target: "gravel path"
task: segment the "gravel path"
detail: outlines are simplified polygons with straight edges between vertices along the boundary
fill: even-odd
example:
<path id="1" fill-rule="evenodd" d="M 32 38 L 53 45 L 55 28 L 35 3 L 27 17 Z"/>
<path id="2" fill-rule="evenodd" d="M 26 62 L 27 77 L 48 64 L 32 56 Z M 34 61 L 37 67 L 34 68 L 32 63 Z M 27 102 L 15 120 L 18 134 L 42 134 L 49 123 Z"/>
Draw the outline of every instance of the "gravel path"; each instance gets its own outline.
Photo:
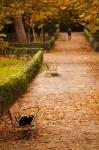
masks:
<path id="1" fill-rule="evenodd" d="M 56 42 L 55 47 L 48 53 L 44 53 L 44 61 L 49 65 L 50 71 L 44 71 L 38 74 L 36 78 L 32 82 L 30 86 L 27 90 L 25 94 L 20 97 L 16 103 L 12 106 L 11 111 L 18 110 L 29 106 L 33 106 L 37 105 L 39 108 L 37 132 L 37 137 L 33 139 L 32 133 L 25 137 L 22 137 L 17 134 L 12 139 L 7 132 L 8 140 L 0 141 L 0 150 L 99 150 L 99 53 L 94 52 L 90 47 L 85 38 L 83 33 L 73 33 L 71 41 L 68 41 L 65 33 L 60 33 L 60 35 Z M 49 74 L 51 70 L 57 72 L 59 76 L 50 76 Z"/>

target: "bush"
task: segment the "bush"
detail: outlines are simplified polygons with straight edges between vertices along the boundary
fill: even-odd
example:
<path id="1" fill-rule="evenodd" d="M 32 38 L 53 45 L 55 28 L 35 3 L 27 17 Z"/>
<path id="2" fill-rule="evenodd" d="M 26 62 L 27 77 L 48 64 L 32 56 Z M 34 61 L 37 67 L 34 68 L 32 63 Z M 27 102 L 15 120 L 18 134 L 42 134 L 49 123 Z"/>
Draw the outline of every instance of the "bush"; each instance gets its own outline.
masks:
<path id="1" fill-rule="evenodd" d="M 31 44 L 27 43 L 11 43 L 9 47 L 10 48 L 8 48 L 1 50 L 0 51 L 0 55 L 4 55 L 3 56 L 7 55 L 7 56 L 11 54 L 13 54 L 17 56 L 18 59 L 19 57 L 24 55 L 26 54 L 31 56 L 33 55 L 40 50 L 46 49 L 47 50 L 51 49 L 53 46 L 55 42 L 55 39 L 58 37 L 59 33 L 60 32 L 56 32 L 55 31 L 54 36 L 52 36 L 49 40 L 44 42 L 43 44 L 43 42 L 35 43 L 29 43 Z"/>
<path id="2" fill-rule="evenodd" d="M 54 33 L 55 40 L 56 39 L 57 39 L 59 35 L 59 32 L 58 31 Z"/>
<path id="3" fill-rule="evenodd" d="M 55 37 L 53 36 L 49 41 L 44 43 L 44 46 L 43 44 L 44 49 L 51 49 L 54 45 L 55 41 Z"/>
<path id="4" fill-rule="evenodd" d="M 86 29 L 84 29 L 84 33 L 88 41 L 90 39 L 88 38 L 92 36 L 88 30 Z"/>
<path id="5" fill-rule="evenodd" d="M 34 42 L 30 43 L 11 43 L 10 45 L 11 47 L 24 48 L 43 48 L 43 43 L 41 42 Z"/>
<path id="6" fill-rule="evenodd" d="M 0 51 L 0 55 L 4 55 L 3 56 L 7 55 L 7 56 L 12 54 L 13 56 L 13 54 L 17 56 L 18 59 L 21 55 L 22 56 L 26 54 L 31 56 L 35 54 L 37 52 L 44 49 L 48 50 L 52 48 L 55 42 L 55 39 L 58 35 L 58 33 L 52 37 L 51 38 L 51 39 L 43 43 L 42 42 L 40 43 L 29 43 L 31 44 L 27 43 L 16 43 L 10 44 L 9 48 L 8 48 L 1 50 Z"/>
<path id="7" fill-rule="evenodd" d="M 97 51 L 99 51 L 99 42 L 95 40 L 92 34 L 86 29 L 84 29 L 84 33 L 91 46 L 92 47 Z"/>
<path id="8" fill-rule="evenodd" d="M 36 53 L 30 62 L 29 60 L 29 64 L 28 62 L 25 67 L 22 67 L 24 68 L 20 71 L 18 75 L 8 79 L 9 80 L 5 82 L 4 80 L 4 83 L 0 84 L 0 97 L 4 102 L 6 105 L 6 107 L 10 105 L 9 104 L 11 105 L 20 94 L 25 90 L 28 85 L 28 84 L 37 73 L 38 72 L 40 67 L 41 67 L 43 56 L 42 50 L 41 52 L 40 50 L 37 54 Z"/>
<path id="9" fill-rule="evenodd" d="M 28 55 L 32 56 L 36 53 L 41 50 L 44 50 L 41 48 L 33 48 L 19 47 L 12 47 L 10 46 L 9 48 L 2 50 L 0 50 L 0 55 L 6 56 L 4 55 L 9 55 L 13 54 L 17 56 L 18 59 L 19 57 L 27 54 Z"/>
<path id="10" fill-rule="evenodd" d="M 36 53 L 41 50 L 44 50 L 41 48 L 31 48 L 21 47 L 23 48 L 19 47 L 9 47 L 9 52 L 10 54 L 14 54 L 18 57 L 22 56 L 26 54 L 32 56 Z"/>
<path id="11" fill-rule="evenodd" d="M 21 48 L 19 49 L 23 48 L 27 49 L 26 48 L 33 50 L 32 49 L 35 51 L 36 51 L 40 48 L 44 49 L 42 48 L 49 49 L 54 45 L 54 44 L 56 37 L 57 39 L 58 33 L 55 32 L 53 36 L 50 38 L 48 38 L 48 41 L 42 42 L 35 42 L 28 44 L 30 43 L 14 43 L 10 44 L 10 48 L 12 49 L 15 48 Z"/>
<path id="12" fill-rule="evenodd" d="M 99 30 L 97 30 L 93 35 L 94 39 L 98 42 L 99 42 Z"/>

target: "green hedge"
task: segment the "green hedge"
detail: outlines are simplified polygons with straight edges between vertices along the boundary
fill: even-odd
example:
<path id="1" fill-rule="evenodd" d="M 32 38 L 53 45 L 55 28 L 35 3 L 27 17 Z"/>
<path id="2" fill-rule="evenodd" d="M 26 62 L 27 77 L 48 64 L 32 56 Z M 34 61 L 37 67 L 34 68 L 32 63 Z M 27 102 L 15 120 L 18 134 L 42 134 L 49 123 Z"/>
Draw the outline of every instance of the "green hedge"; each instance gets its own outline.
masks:
<path id="1" fill-rule="evenodd" d="M 11 43 L 10 45 L 11 47 L 24 48 L 24 47 L 29 48 L 43 48 L 43 43 L 41 42 L 34 42 L 30 43 Z"/>
<path id="2" fill-rule="evenodd" d="M 43 47 L 44 49 L 48 49 L 48 50 L 52 48 L 54 46 L 55 42 L 55 37 L 53 36 L 49 41 L 44 43 Z"/>
<path id="3" fill-rule="evenodd" d="M 36 53 L 41 50 L 43 50 L 43 48 L 30 48 L 26 47 L 28 48 L 24 47 L 15 47 L 11 46 L 6 49 L 4 49 L 0 50 L 0 55 L 4 55 L 2 56 L 13 54 L 17 56 L 18 57 L 19 57 L 26 54 L 32 56 Z"/>
<path id="4" fill-rule="evenodd" d="M 28 64 L 27 62 L 27 65 L 21 70 L 20 71 L 18 75 L 11 78 L 9 78 L 9 80 L 1 84 L 0 85 L 0 101 L 4 101 L 4 102 L 6 105 L 6 107 L 10 106 L 16 99 L 27 87 L 29 83 L 39 70 L 41 66 L 43 58 L 43 53 L 44 52 L 40 51 L 39 52 L 35 54 L 31 61 L 30 60 Z"/>
<path id="5" fill-rule="evenodd" d="M 93 35 L 94 39 L 98 42 L 99 42 L 99 30 L 97 30 Z"/>
<path id="6" fill-rule="evenodd" d="M 57 39 L 59 35 L 59 31 L 55 32 L 54 35 L 55 39 Z"/>
<path id="7" fill-rule="evenodd" d="M 9 47 L 8 51 L 9 51 L 10 54 L 14 54 L 18 57 L 22 56 L 23 55 L 27 54 L 31 56 L 32 56 L 39 51 L 43 50 L 43 48 L 31 48 L 21 47 L 23 48 L 19 47 Z"/>
<path id="8" fill-rule="evenodd" d="M 1 50 L 0 48 L 0 55 L 4 55 L 3 56 L 7 55 L 7 56 L 11 54 L 13 54 L 17 56 L 17 58 L 18 58 L 23 55 L 27 54 L 32 56 L 33 55 L 40 50 L 46 49 L 47 50 L 51 49 L 54 45 L 55 43 L 55 39 L 58 37 L 59 33 L 60 32 L 56 32 L 55 31 L 54 36 L 52 36 L 49 40 L 44 42 L 43 44 L 43 42 L 39 43 L 29 43 L 31 44 L 27 43 L 11 43 L 9 47 L 7 49 L 3 49 Z"/>
<path id="9" fill-rule="evenodd" d="M 95 40 L 90 32 L 86 29 L 84 29 L 84 33 L 92 48 L 93 48 L 97 51 L 99 52 L 99 42 Z"/>
<path id="10" fill-rule="evenodd" d="M 37 50 L 37 49 L 41 48 L 48 49 L 52 48 L 53 44 L 54 46 L 55 41 L 55 37 L 53 35 L 48 41 L 42 42 L 35 42 L 28 44 L 30 43 L 14 43 L 10 44 L 10 47 L 23 48 L 27 48 L 31 49 L 32 48 Z M 56 36 L 57 36 L 57 35 L 56 34 Z"/>

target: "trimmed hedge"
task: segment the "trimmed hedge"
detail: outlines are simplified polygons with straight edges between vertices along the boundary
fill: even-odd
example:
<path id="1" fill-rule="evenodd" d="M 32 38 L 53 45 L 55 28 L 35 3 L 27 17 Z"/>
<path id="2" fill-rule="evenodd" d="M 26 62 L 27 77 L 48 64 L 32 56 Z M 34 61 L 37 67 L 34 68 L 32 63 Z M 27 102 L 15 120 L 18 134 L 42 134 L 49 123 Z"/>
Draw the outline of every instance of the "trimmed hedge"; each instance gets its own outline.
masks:
<path id="1" fill-rule="evenodd" d="M 9 47 L 9 52 L 10 54 L 14 54 L 18 57 L 22 56 L 26 54 L 32 56 L 39 51 L 43 51 L 43 48 L 31 48 L 21 47 L 23 48 L 19 47 L 18 48 L 16 47 Z"/>
<path id="2" fill-rule="evenodd" d="M 9 55 L 13 54 L 17 56 L 17 58 L 26 54 L 32 56 L 39 51 L 43 50 L 43 48 L 30 48 L 26 47 L 28 48 L 24 47 L 9 47 L 9 48 L 1 50 L 0 51 L 0 55 L 6 56 L 4 55 Z"/>
<path id="3" fill-rule="evenodd" d="M 55 37 L 53 36 L 49 41 L 44 43 L 43 47 L 44 49 L 48 49 L 48 50 L 52 48 L 54 46 L 55 42 Z"/>
<path id="4" fill-rule="evenodd" d="M 35 54 L 31 61 L 28 62 L 30 63 L 26 63 L 28 64 L 24 67 L 22 68 L 24 69 L 20 70 L 19 74 L 16 76 L 11 77 L 13 78 L 9 78 L 9 80 L 1 84 L 0 85 L 0 101 L 3 101 L 6 105 L 6 107 L 10 106 L 16 99 L 27 87 L 29 83 L 35 75 L 36 75 L 40 68 L 42 63 L 43 57 L 43 53 L 44 52 L 40 51 L 39 52 Z"/>
<path id="5" fill-rule="evenodd" d="M 43 48 L 43 43 L 41 42 L 33 42 L 29 43 L 11 43 L 10 45 L 11 47 L 24 48 L 24 47 L 29 48 Z"/>
<path id="6" fill-rule="evenodd" d="M 94 39 L 98 42 L 99 42 L 99 30 L 97 30 L 93 35 Z"/>
<path id="7" fill-rule="evenodd" d="M 27 43 L 11 43 L 9 47 L 7 49 L 3 49 L 1 50 L 0 48 L 0 55 L 4 55 L 2 56 L 8 55 L 6 56 L 13 54 L 17 56 L 18 59 L 19 57 L 24 55 L 26 54 L 31 56 L 38 52 L 40 50 L 46 49 L 47 50 L 51 49 L 54 45 L 55 43 L 55 41 L 59 34 L 59 32 L 55 32 L 51 38 L 47 41 L 46 40 L 43 44 L 43 42 L 39 43 L 29 43 L 31 44 Z"/>
<path id="8" fill-rule="evenodd" d="M 55 39 L 57 39 L 59 35 L 59 31 L 55 32 L 54 35 Z"/>
<path id="9" fill-rule="evenodd" d="M 53 35 L 48 41 L 42 42 L 35 42 L 28 44 L 30 43 L 13 43 L 9 46 L 11 47 L 22 48 L 27 48 L 31 49 L 32 48 L 36 50 L 40 48 L 48 49 L 52 48 L 53 44 L 54 46 L 55 41 L 55 37 Z M 57 36 L 57 35 L 56 34 L 56 36 Z"/>
<path id="10" fill-rule="evenodd" d="M 90 32 L 86 29 L 84 29 L 84 33 L 92 48 L 93 48 L 97 51 L 99 52 L 99 42 L 95 40 Z"/>

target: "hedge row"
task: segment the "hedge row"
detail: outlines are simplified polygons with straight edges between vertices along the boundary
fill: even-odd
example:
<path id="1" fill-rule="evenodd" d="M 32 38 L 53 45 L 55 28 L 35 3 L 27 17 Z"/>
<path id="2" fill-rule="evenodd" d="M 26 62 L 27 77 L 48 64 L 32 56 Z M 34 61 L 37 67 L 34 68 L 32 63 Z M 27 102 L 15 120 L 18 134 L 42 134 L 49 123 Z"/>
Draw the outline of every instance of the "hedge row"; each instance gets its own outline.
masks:
<path id="1" fill-rule="evenodd" d="M 2 56 L 8 55 L 6 56 L 13 54 L 17 56 L 17 58 L 26 54 L 32 56 L 36 53 L 41 50 L 44 50 L 41 48 L 33 48 L 19 47 L 14 47 L 12 46 L 6 49 L 1 49 L 0 51 L 0 55 L 4 55 Z"/>
<path id="2" fill-rule="evenodd" d="M 10 45 L 11 47 L 24 48 L 24 47 L 29 48 L 43 48 L 43 44 L 45 43 L 41 42 L 32 42 L 30 43 L 11 43 Z"/>
<path id="3" fill-rule="evenodd" d="M 55 39 L 57 39 L 59 35 L 59 31 L 55 32 L 54 35 Z"/>
<path id="4" fill-rule="evenodd" d="M 35 42 L 28 44 L 30 43 L 12 43 L 10 47 L 23 48 L 27 48 L 31 49 L 32 48 L 36 50 L 40 48 L 49 49 L 53 47 L 51 46 L 53 46 L 55 41 L 55 37 L 54 36 L 52 37 L 47 41 L 43 42 Z"/>
<path id="5" fill-rule="evenodd" d="M 59 32 L 55 32 L 53 36 L 47 41 L 43 43 L 42 42 L 40 43 L 29 43 L 31 44 L 27 43 L 14 43 L 10 44 L 9 48 L 5 49 L 0 49 L 0 55 L 6 56 L 5 55 L 9 56 L 7 55 L 13 54 L 17 56 L 18 59 L 19 57 L 24 55 L 26 54 L 31 56 L 33 55 L 40 50 L 46 49 L 47 50 L 51 49 L 54 45 L 56 37 L 57 38 L 59 34 Z"/>
<path id="6" fill-rule="evenodd" d="M 94 39 L 98 42 L 99 42 L 99 30 L 97 30 L 93 35 Z"/>
<path id="7" fill-rule="evenodd" d="M 43 48 L 48 50 L 52 48 L 54 46 L 55 42 L 55 37 L 53 36 L 49 41 L 44 43 Z"/>
<path id="8" fill-rule="evenodd" d="M 84 33 L 91 46 L 92 47 L 97 51 L 99 52 L 99 42 L 95 40 L 90 32 L 86 29 L 84 29 Z"/>
<path id="9" fill-rule="evenodd" d="M 28 84 L 36 74 L 39 70 L 39 69 L 41 66 L 43 58 L 43 53 L 44 52 L 40 51 L 39 52 L 35 54 L 31 61 L 28 62 L 30 63 L 26 63 L 28 64 L 24 67 L 22 68 L 24 69 L 20 70 L 19 74 L 16 76 L 11 77 L 13 78 L 9 78 L 9 80 L 1 84 L 0 85 L 0 101 L 3 101 L 6 105 L 6 107 L 10 106 L 16 99 L 26 88 L 28 85 Z"/>
<path id="10" fill-rule="evenodd" d="M 42 51 L 44 49 L 40 48 L 32 48 L 22 47 L 24 48 L 18 47 L 19 48 L 15 47 L 9 47 L 9 52 L 10 54 L 14 54 L 18 57 L 19 57 L 26 54 L 32 56 L 39 51 Z"/>

